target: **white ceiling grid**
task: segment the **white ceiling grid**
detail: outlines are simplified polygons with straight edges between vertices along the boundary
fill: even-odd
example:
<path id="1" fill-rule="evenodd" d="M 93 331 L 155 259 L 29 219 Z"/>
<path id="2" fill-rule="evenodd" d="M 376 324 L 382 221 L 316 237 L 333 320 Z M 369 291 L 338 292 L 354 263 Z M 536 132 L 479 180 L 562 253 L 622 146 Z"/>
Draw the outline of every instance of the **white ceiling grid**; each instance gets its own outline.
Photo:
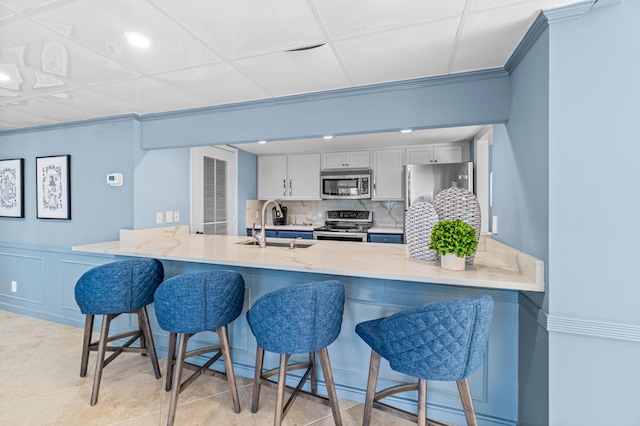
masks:
<path id="1" fill-rule="evenodd" d="M 261 99 L 498 67 L 504 65 L 541 10 L 579 3 L 575 0 L 238 0 L 226 2 L 210 0 L 0 0 L 0 73 L 10 78 L 0 81 L 0 130 L 73 121 L 128 113 L 143 114 Z M 152 44 L 147 50 L 128 45 L 124 36 L 127 30 L 148 35 Z M 320 44 L 318 48 L 293 52 L 287 51 Z"/>

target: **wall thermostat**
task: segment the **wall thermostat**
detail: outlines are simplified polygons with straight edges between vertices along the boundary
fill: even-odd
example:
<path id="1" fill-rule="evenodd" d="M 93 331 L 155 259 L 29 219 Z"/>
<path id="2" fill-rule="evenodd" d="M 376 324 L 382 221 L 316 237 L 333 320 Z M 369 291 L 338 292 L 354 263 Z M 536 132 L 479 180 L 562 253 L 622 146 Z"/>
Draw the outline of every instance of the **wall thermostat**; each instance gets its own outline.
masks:
<path id="1" fill-rule="evenodd" d="M 109 174 L 108 174 L 106 179 L 107 183 L 111 186 L 122 186 L 123 182 L 123 177 L 122 173 L 111 173 Z"/>

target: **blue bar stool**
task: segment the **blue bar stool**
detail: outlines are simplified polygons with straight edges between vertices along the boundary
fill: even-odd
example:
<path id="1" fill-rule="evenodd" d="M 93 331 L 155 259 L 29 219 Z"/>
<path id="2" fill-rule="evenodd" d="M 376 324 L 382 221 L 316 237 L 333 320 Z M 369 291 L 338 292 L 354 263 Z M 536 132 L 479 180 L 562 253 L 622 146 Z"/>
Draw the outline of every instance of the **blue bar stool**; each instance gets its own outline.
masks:
<path id="1" fill-rule="evenodd" d="M 487 345 L 493 314 L 493 300 L 487 294 L 472 298 L 428 304 L 410 308 L 387 317 L 359 323 L 356 327 L 356 333 L 372 348 L 368 381 L 363 420 L 363 426 L 370 425 L 372 407 L 394 414 L 423 426 L 426 424 L 426 380 L 449 381 L 456 381 L 468 426 L 477 425 L 476 417 L 467 377 L 477 369 L 483 360 Z M 401 373 L 418 378 L 418 383 L 397 386 L 375 393 L 380 360 L 380 356 L 387 359 L 392 369 Z M 379 400 L 398 393 L 418 390 L 418 414 L 416 415 L 382 403 Z"/>
<path id="2" fill-rule="evenodd" d="M 230 388 L 234 411 L 239 414 L 240 408 L 237 386 L 232 364 L 228 333 L 228 324 L 234 321 L 241 313 L 244 301 L 245 284 L 243 278 L 239 273 L 231 271 L 213 271 L 184 274 L 168 279 L 159 286 L 155 294 L 155 312 L 160 328 L 170 332 L 169 339 L 166 384 L 166 391 L 172 391 L 167 425 L 172 425 L 174 422 L 179 394 L 203 374 L 226 379 Z M 218 335 L 219 345 L 210 346 L 187 351 L 188 340 L 198 332 L 213 331 Z M 215 352 L 202 366 L 187 362 L 186 358 Z M 222 356 L 226 373 L 209 368 Z M 194 371 L 189 378 L 182 382 L 183 367 Z"/>
<path id="3" fill-rule="evenodd" d="M 331 407 L 335 424 L 342 424 L 327 348 L 339 335 L 342 323 L 345 295 L 342 283 L 334 280 L 313 282 L 276 290 L 266 294 L 257 299 L 247 314 L 247 320 L 257 340 L 256 362 L 251 410 L 254 414 L 258 409 L 261 384 L 277 388 L 277 393 L 274 424 L 279 426 L 298 395 Z M 319 356 L 325 380 L 328 398 L 317 394 L 316 351 Z M 279 367 L 263 373 L 264 351 L 280 354 Z M 286 385 L 287 371 L 307 368 L 295 389 Z M 309 353 L 309 362 L 288 364 L 291 354 Z M 301 390 L 310 376 L 311 380 L 311 393 Z M 284 405 L 285 387 L 292 394 Z M 279 375 L 277 384 L 268 378 Z"/>
<path id="4" fill-rule="evenodd" d="M 110 263 L 93 268 L 82 275 L 75 285 L 75 299 L 82 313 L 86 315 L 84 333 L 80 376 L 85 377 L 87 373 L 89 355 L 90 351 L 97 351 L 98 355 L 91 399 L 92 406 L 97 403 L 102 371 L 107 365 L 123 352 L 135 352 L 150 356 L 156 379 L 160 379 L 161 375 L 150 326 L 146 306 L 153 302 L 154 292 L 165 276 L 162 262 L 154 259 L 133 259 Z M 138 314 L 138 330 L 108 336 L 111 321 L 123 313 Z M 102 326 L 98 342 L 91 342 L 91 338 L 95 315 L 103 315 Z M 130 338 L 120 345 L 114 345 L 113 341 Z M 130 347 L 134 342 L 139 339 L 139 347 Z M 106 351 L 113 352 L 105 361 Z"/>

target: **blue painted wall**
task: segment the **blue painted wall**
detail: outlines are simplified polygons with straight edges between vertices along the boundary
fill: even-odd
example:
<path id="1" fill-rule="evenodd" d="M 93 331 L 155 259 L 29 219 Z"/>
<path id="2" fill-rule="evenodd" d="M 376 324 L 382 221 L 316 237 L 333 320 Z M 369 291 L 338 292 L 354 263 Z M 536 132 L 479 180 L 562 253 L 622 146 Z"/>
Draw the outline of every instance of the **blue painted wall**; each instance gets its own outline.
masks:
<path id="1" fill-rule="evenodd" d="M 640 317 L 639 313 L 640 289 L 636 267 L 638 256 L 640 198 L 638 186 L 638 160 L 640 153 L 637 130 L 640 117 L 638 102 L 640 98 L 640 0 L 631 0 L 609 6 L 596 8 L 579 20 L 561 21 L 550 25 L 549 83 L 550 108 L 549 135 L 549 295 L 550 424 L 601 424 L 640 425 L 637 384 L 640 380 Z"/>
<path id="2" fill-rule="evenodd" d="M 499 217 L 498 233 L 494 238 L 544 260 L 548 266 L 548 180 L 549 76 L 548 68 L 549 40 L 548 31 L 544 31 L 539 37 L 511 74 L 511 116 L 506 124 L 494 125 L 494 132 L 492 156 L 494 200 L 492 214 Z M 548 382 L 547 331 L 537 323 L 535 312 L 541 309 L 545 312 L 543 294 L 532 293 L 521 296 L 524 306 L 533 305 L 533 311 L 522 308 L 519 315 L 519 401 L 518 419 L 520 425 L 544 425 L 548 418 L 548 401 L 547 396 Z M 547 267 L 545 281 L 549 283 Z"/>
<path id="3" fill-rule="evenodd" d="M 134 223 L 134 171 L 133 152 L 136 120 L 132 116 L 88 125 L 68 125 L 46 130 L 26 130 L 22 132 L 0 135 L 0 158 L 25 158 L 25 219 L 0 218 L 0 240 L 18 243 L 64 247 L 103 240 L 113 240 L 118 238 L 118 229 L 131 228 Z M 64 220 L 36 219 L 35 158 L 39 156 L 62 155 L 71 154 L 71 221 Z M 106 182 L 106 174 L 120 171 L 124 176 L 123 187 L 109 187 Z"/>

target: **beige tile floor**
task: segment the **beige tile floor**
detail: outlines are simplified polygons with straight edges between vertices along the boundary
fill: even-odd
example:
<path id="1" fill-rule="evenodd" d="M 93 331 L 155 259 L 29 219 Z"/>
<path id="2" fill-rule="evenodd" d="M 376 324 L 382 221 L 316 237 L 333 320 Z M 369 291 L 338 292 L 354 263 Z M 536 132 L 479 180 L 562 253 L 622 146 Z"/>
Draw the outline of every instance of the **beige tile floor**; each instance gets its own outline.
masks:
<path id="1" fill-rule="evenodd" d="M 95 354 L 90 359 L 89 373 L 84 379 L 79 376 L 80 356 L 83 333 L 81 329 L 45 321 L 0 310 L 0 425 L 70 426 L 75 425 L 155 425 L 166 425 L 170 393 L 164 391 L 165 359 L 161 359 L 163 378 L 156 381 L 148 358 L 126 352 L 104 369 L 98 404 L 92 407 L 89 403 L 92 385 Z M 241 409 L 239 415 L 233 412 L 226 381 L 202 375 L 180 395 L 175 425 L 273 425 L 273 409 L 276 391 L 263 386 L 259 411 L 253 415 L 249 408 L 252 380 L 240 376 L 238 381 Z M 284 420 L 283 425 L 313 425 L 322 426 L 334 424 L 330 408 L 313 402 L 298 398 Z M 344 426 L 360 425 L 362 418 L 363 405 L 346 399 L 339 401 Z M 412 424 L 375 410 L 372 425 L 407 425 Z"/>

